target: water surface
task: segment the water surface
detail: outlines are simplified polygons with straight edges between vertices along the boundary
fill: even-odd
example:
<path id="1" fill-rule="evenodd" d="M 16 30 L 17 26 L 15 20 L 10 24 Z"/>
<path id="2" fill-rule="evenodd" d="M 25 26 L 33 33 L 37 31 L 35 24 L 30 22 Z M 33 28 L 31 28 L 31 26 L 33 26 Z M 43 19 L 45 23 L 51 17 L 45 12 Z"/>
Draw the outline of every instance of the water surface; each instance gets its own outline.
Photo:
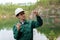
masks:
<path id="1" fill-rule="evenodd" d="M 13 36 L 13 31 L 11 30 L 3 29 L 1 30 L 0 31 L 0 40 L 15 40 Z M 48 39 L 45 35 L 40 33 L 41 32 L 37 32 L 37 29 L 34 29 L 33 32 L 33 40 L 48 40 Z"/>

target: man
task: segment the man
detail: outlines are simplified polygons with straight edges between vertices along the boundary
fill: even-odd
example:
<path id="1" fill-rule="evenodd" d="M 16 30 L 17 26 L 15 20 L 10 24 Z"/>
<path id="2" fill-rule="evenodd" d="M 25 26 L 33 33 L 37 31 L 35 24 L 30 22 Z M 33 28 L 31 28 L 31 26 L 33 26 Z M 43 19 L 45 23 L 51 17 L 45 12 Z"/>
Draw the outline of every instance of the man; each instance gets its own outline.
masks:
<path id="1" fill-rule="evenodd" d="M 25 14 L 23 9 L 21 8 L 17 8 L 15 11 L 15 15 L 19 20 L 19 22 L 18 23 L 14 25 L 13 30 L 14 38 L 17 40 L 33 40 L 33 28 L 36 28 L 42 25 L 43 24 L 42 20 L 38 14 L 38 12 L 34 12 L 32 13 L 36 16 L 37 20 L 36 18 L 37 21 L 30 20 L 26 20 Z"/>

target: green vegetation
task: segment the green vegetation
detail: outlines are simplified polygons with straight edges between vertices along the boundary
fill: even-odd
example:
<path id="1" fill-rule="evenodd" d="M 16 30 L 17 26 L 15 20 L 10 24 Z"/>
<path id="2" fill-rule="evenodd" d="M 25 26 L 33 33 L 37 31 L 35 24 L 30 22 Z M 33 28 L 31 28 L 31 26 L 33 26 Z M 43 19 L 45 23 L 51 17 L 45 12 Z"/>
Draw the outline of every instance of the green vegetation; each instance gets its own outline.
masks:
<path id="1" fill-rule="evenodd" d="M 12 25 L 15 24 L 17 20 L 17 18 L 16 18 L 14 13 L 16 8 L 19 8 L 20 7 L 24 9 L 26 13 L 26 15 L 29 15 L 33 9 L 35 9 L 35 7 L 34 7 L 35 5 L 25 6 L 21 6 L 17 4 L 18 5 L 12 4 L 5 4 L 7 5 L 0 4 L 0 29 L 8 27 L 6 28 L 10 28 L 14 26 Z"/>
<path id="2" fill-rule="evenodd" d="M 53 5 L 57 6 L 58 7 L 54 7 L 56 8 L 60 7 L 59 3 L 60 5 L 60 0 L 51 0 L 53 1 L 49 0 L 40 0 L 42 1 L 38 1 L 35 5 L 26 6 L 28 5 L 22 6 L 18 5 L 17 3 L 17 5 L 13 4 L 5 4 L 7 5 L 0 4 L 0 29 L 6 28 L 9 29 L 7 28 L 12 28 L 14 24 L 18 21 L 16 17 L 14 16 L 14 12 L 16 8 L 20 7 L 24 9 L 26 11 L 26 15 L 29 15 L 31 12 L 32 11 L 39 6 L 40 8 L 42 6 L 44 8 L 49 8 L 50 10 L 52 4 Z M 52 40 L 51 38 L 53 38 L 53 40 L 56 38 L 60 35 L 60 30 L 59 32 L 60 28 L 60 25 L 54 25 L 56 24 L 52 23 L 52 19 L 54 18 L 48 18 L 48 21 L 49 24 L 45 24 L 47 23 L 47 20 L 46 22 L 47 18 L 45 17 L 43 17 L 43 23 L 42 27 L 38 28 L 37 28 L 39 32 L 44 33 L 48 38 Z M 45 13 L 43 9 L 43 14 L 46 15 L 46 11 Z M 48 13 L 51 14 L 51 12 Z M 56 14 L 55 12 L 54 14 Z M 58 6 L 57 5 L 58 3 Z"/>

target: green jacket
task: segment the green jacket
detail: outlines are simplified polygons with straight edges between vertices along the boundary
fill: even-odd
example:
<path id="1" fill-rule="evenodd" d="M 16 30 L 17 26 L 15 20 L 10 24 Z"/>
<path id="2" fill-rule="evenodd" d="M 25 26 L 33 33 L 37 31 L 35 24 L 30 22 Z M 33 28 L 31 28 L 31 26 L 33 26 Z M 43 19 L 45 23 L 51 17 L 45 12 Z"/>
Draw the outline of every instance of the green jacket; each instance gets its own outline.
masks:
<path id="1" fill-rule="evenodd" d="M 24 22 L 25 23 L 20 26 L 20 30 L 18 32 L 16 26 L 17 25 L 14 25 L 13 30 L 14 38 L 17 40 L 33 40 L 33 28 L 36 28 L 42 25 L 43 23 L 42 18 L 41 20 L 40 16 L 36 16 L 37 20 L 37 21 L 28 20 L 27 22 L 27 20 Z"/>

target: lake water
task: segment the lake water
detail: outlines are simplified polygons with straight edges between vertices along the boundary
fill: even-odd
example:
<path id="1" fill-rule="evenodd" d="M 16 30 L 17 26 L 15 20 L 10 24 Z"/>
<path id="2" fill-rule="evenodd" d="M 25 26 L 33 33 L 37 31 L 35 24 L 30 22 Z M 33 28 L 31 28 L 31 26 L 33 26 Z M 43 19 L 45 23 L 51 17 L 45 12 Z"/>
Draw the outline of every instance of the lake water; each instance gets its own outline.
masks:
<path id="1" fill-rule="evenodd" d="M 38 29 L 33 29 L 33 40 L 50 40 L 43 34 L 41 34 L 41 33 L 36 30 Z"/>
<path id="2" fill-rule="evenodd" d="M 0 40 L 14 40 L 13 36 L 13 32 L 14 31 L 10 30 L 2 29 L 4 30 L 0 30 Z"/>
<path id="3" fill-rule="evenodd" d="M 15 40 L 13 36 L 13 31 L 11 30 L 3 29 L 1 30 L 0 31 L 0 40 Z M 36 29 L 34 29 L 33 32 L 33 40 L 48 40 L 48 39 L 45 35 L 40 33 L 39 31 L 38 33 Z"/>

